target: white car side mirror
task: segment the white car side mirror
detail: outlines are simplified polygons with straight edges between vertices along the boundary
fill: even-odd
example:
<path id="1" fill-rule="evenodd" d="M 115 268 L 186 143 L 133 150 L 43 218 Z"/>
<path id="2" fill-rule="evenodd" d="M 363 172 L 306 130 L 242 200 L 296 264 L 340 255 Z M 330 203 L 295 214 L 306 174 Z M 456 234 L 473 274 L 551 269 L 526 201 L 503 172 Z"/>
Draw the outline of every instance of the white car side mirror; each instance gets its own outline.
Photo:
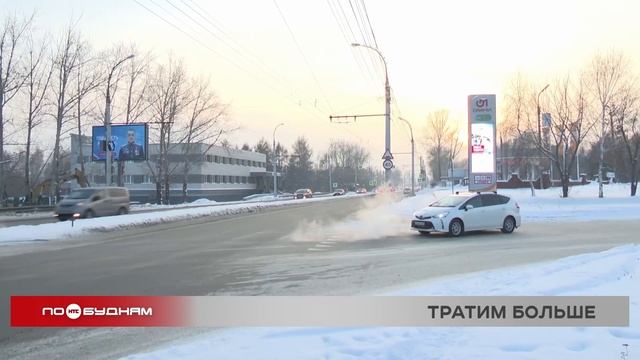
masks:
<path id="1" fill-rule="evenodd" d="M 465 210 L 470 210 L 474 208 L 474 206 L 470 204 L 468 204 L 465 206 Z"/>

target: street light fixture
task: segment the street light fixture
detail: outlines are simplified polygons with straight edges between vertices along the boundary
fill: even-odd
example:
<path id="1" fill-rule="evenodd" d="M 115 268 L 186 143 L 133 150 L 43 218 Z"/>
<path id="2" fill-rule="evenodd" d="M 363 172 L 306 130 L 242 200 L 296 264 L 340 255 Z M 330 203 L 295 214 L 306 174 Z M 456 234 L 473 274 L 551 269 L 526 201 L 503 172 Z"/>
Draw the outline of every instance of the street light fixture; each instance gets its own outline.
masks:
<path id="1" fill-rule="evenodd" d="M 274 128 L 273 133 L 273 153 L 272 157 L 273 173 L 273 191 L 274 199 L 277 199 L 277 163 L 276 144 L 275 137 L 276 131 L 279 127 L 284 125 L 284 123 L 280 123 Z"/>
<path id="2" fill-rule="evenodd" d="M 387 67 L 386 59 L 382 54 L 379 49 L 370 46 L 357 43 L 352 43 L 351 46 L 354 47 L 361 47 L 369 49 L 374 51 L 378 54 L 382 61 L 384 66 L 385 74 L 385 154 L 391 154 L 390 135 L 390 101 L 391 103 L 390 88 Z M 390 178 L 390 174 L 391 168 L 385 170 L 385 182 L 389 182 Z"/>
<path id="3" fill-rule="evenodd" d="M 105 147 L 106 153 L 105 164 L 106 168 L 105 173 L 105 182 L 107 186 L 111 186 L 112 158 L 112 149 L 110 149 L 111 137 L 111 103 L 110 86 L 112 77 L 117 67 L 127 60 L 131 59 L 136 55 L 132 54 L 117 62 L 112 68 L 108 76 L 106 96 L 105 111 L 105 116 L 104 120 L 105 124 Z"/>
<path id="4" fill-rule="evenodd" d="M 411 149 L 412 147 L 411 156 L 411 195 L 415 197 L 415 149 L 413 132 L 411 123 L 407 120 L 401 117 L 399 117 L 399 119 L 406 123 L 409 127 L 411 136 Z"/>

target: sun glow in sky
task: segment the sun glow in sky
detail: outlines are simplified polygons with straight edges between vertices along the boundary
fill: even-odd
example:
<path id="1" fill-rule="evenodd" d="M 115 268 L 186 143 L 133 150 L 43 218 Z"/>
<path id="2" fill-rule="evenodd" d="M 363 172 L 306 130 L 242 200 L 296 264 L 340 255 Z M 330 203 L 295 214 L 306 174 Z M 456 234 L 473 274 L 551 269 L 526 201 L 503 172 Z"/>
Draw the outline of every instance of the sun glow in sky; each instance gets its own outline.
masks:
<path id="1" fill-rule="evenodd" d="M 37 27 L 56 35 L 75 17 L 82 32 L 97 50 L 119 43 L 136 43 L 140 48 L 151 50 L 159 62 L 170 54 L 184 59 L 190 74 L 210 76 L 219 96 L 230 105 L 230 118 L 241 128 L 229 138 L 234 144 L 254 143 L 261 137 L 270 138 L 274 126 L 281 122 L 287 124 L 278 131 L 279 140 L 289 145 L 300 135 L 307 136 L 317 155 L 323 152 L 331 139 L 347 139 L 360 142 L 371 151 L 372 165 L 377 165 L 384 149 L 384 123 L 382 118 L 366 118 L 347 125 L 330 124 L 328 115 L 384 113 L 384 74 L 375 52 L 350 46 L 352 31 L 360 43 L 364 41 L 351 8 L 363 5 L 359 0 L 272 1 L 134 0 L 99 1 L 62 0 L 58 1 L 29 0 L 25 1 L 1 1 L 2 12 L 28 14 L 35 10 Z M 533 2 L 513 1 L 398 1 L 364 0 L 378 45 L 388 62 L 390 81 L 394 96 L 393 114 L 412 121 L 418 145 L 423 137 L 427 113 L 443 108 L 449 108 L 453 119 L 466 128 L 466 95 L 477 93 L 497 93 L 498 109 L 507 82 L 519 71 L 535 83 L 543 83 L 585 66 L 596 51 L 615 48 L 623 51 L 633 62 L 639 55 L 640 28 L 637 24 L 640 2 L 628 0 L 586 1 L 541 0 Z M 394 120 L 392 127 L 392 150 L 399 153 L 410 151 L 408 132 L 403 123 Z M 397 156 L 397 167 L 402 168 L 409 164 L 409 157 Z M 350 21 L 349 26 L 341 17 L 343 13 Z M 205 16 L 200 18 L 187 5 Z"/>

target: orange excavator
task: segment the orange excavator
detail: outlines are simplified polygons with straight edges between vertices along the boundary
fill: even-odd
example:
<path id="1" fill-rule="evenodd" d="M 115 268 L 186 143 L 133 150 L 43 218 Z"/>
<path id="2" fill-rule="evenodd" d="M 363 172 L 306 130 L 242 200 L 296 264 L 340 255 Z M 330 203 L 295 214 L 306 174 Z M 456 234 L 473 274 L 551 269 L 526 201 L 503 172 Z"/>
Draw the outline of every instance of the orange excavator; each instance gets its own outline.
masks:
<path id="1" fill-rule="evenodd" d="M 50 194 L 52 190 L 53 183 L 53 179 L 45 179 L 33 187 L 30 194 L 31 203 L 38 204 L 40 197 L 44 194 Z M 64 174 L 59 177 L 58 184 L 61 184 L 68 181 L 72 180 L 76 180 L 79 185 L 83 188 L 88 187 L 89 183 L 85 174 L 80 170 L 76 168 L 73 173 L 68 174 Z"/>

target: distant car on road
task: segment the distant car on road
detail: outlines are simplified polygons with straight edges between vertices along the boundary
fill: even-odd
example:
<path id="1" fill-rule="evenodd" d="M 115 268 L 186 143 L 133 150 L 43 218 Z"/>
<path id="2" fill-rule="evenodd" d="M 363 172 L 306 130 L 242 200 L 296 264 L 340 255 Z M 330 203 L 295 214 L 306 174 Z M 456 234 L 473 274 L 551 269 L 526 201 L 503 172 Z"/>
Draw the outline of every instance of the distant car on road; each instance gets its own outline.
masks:
<path id="1" fill-rule="evenodd" d="M 520 209 L 518 204 L 508 196 L 492 193 L 484 193 L 482 194 L 461 194 L 451 195 L 433 203 L 427 207 L 415 212 L 411 221 L 411 228 L 425 235 L 431 232 L 445 232 L 455 237 L 462 235 L 466 231 L 494 229 L 499 229 L 504 233 L 511 233 L 521 225 Z"/>
<path id="2" fill-rule="evenodd" d="M 333 193 L 333 196 L 341 196 L 345 194 L 346 194 L 346 193 L 345 189 L 339 188 L 341 189 L 335 189 Z"/>
<path id="3" fill-rule="evenodd" d="M 293 194 L 295 195 L 295 199 L 312 198 L 313 196 L 311 189 L 299 189 Z"/>
<path id="4" fill-rule="evenodd" d="M 98 216 L 115 215 L 119 215 L 128 213 L 130 208 L 130 198 L 128 189 L 124 187 L 97 187 L 93 188 L 81 188 L 72 190 L 71 193 L 56 205 L 54 212 L 58 219 L 62 221 L 74 218 L 90 218 Z"/>
<path id="5" fill-rule="evenodd" d="M 367 189 L 365 188 L 358 188 L 356 191 L 357 194 L 363 194 L 367 193 Z"/>

